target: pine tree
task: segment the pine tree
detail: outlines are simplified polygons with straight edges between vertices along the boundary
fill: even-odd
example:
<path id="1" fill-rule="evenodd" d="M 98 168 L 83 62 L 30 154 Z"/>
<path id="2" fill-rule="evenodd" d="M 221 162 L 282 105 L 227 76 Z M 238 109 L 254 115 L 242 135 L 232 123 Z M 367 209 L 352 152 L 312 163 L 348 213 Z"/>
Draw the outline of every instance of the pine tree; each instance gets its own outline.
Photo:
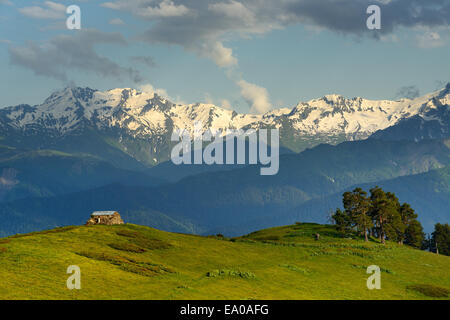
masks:
<path id="1" fill-rule="evenodd" d="M 349 216 L 345 214 L 342 210 L 338 208 L 334 214 L 333 213 L 332 218 L 335 223 L 337 227 L 337 230 L 345 235 L 346 234 L 350 232 L 351 226 L 351 222 Z"/>
<path id="2" fill-rule="evenodd" d="M 370 204 L 370 200 L 367 196 L 367 193 L 360 188 L 356 188 L 352 192 L 348 192 L 344 193 L 343 198 L 343 203 L 345 212 L 350 218 L 353 227 L 355 227 L 359 233 L 364 234 L 365 241 L 368 241 L 368 233 L 373 224 L 370 215 L 369 217 Z"/>
<path id="3" fill-rule="evenodd" d="M 396 234 L 395 229 L 392 225 L 398 226 L 398 218 L 396 214 L 398 215 L 398 207 L 392 193 L 385 193 L 382 189 L 377 186 L 377 187 L 371 189 L 370 191 L 371 195 L 370 196 L 371 204 L 370 215 L 374 221 L 380 242 L 384 244 L 387 236 L 397 238 Z"/>
<path id="4" fill-rule="evenodd" d="M 389 206 L 390 210 L 387 216 L 387 222 L 386 220 L 385 230 L 386 236 L 390 241 L 394 241 L 400 244 L 402 244 L 404 240 L 404 234 L 406 229 L 406 225 L 403 222 L 400 212 L 401 208 L 399 200 L 394 193 L 388 192 L 387 191 L 386 196 L 389 202 Z"/>
<path id="5" fill-rule="evenodd" d="M 450 228 L 449 224 L 442 224 L 438 223 L 435 225 L 435 229 L 432 235 L 432 248 L 434 252 L 446 255 L 450 255 Z"/>
<path id="6" fill-rule="evenodd" d="M 404 227 L 404 231 L 401 237 L 401 244 L 405 243 L 416 248 L 420 248 L 425 238 L 425 235 L 423 231 L 423 227 L 417 219 L 418 215 L 417 215 L 412 207 L 407 203 L 403 203 L 400 208 L 399 211 Z"/>
<path id="7" fill-rule="evenodd" d="M 378 237 L 381 243 L 385 244 L 385 240 L 395 241 L 401 244 L 407 244 L 420 249 L 425 244 L 424 240 L 425 236 L 422 226 L 417 219 L 418 216 L 408 203 L 403 203 L 401 206 L 398 197 L 393 193 L 384 191 L 378 187 L 370 189 L 370 198 L 365 191 L 360 188 L 356 188 L 351 192 L 345 192 L 343 195 L 343 203 L 344 211 L 338 208 L 331 217 L 337 226 L 337 230 L 345 234 L 352 231 L 356 231 L 364 235 L 366 242 L 370 234 Z M 446 241 L 436 240 L 443 243 Z"/>
<path id="8" fill-rule="evenodd" d="M 405 236 L 404 243 L 413 247 L 421 249 L 424 242 L 425 236 L 422 226 L 418 220 L 412 220 L 407 227 L 405 231 Z"/>

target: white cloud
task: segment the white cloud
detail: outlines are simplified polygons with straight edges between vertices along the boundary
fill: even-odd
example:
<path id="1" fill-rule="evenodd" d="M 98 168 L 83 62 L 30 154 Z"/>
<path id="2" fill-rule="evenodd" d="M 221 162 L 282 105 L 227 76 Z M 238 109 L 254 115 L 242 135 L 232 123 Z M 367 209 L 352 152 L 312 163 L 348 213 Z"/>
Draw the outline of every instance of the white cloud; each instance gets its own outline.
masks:
<path id="1" fill-rule="evenodd" d="M 120 2 L 103 2 L 105 3 L 101 3 L 100 6 L 111 9 L 117 10 L 124 9 L 124 8 Z"/>
<path id="2" fill-rule="evenodd" d="M 140 86 L 137 88 L 143 92 L 156 94 L 161 97 L 167 99 L 173 103 L 178 104 L 184 105 L 187 104 L 184 100 L 182 100 L 180 96 L 173 97 L 169 95 L 166 89 L 160 88 L 155 88 L 152 84 L 148 83 Z"/>
<path id="3" fill-rule="evenodd" d="M 212 60 L 220 67 L 229 67 L 237 65 L 237 59 L 233 55 L 232 49 L 224 47 L 221 42 L 214 42 L 212 43 L 204 43 L 201 48 L 199 52 L 200 55 L 208 58 Z"/>
<path id="4" fill-rule="evenodd" d="M 421 48 L 434 48 L 444 46 L 446 43 L 445 39 L 442 38 L 438 32 L 433 32 L 429 31 L 424 33 L 417 36 L 417 45 Z"/>
<path id="5" fill-rule="evenodd" d="M 65 13 L 66 11 L 66 6 L 62 4 L 50 1 L 44 1 L 45 8 L 37 6 L 33 6 L 21 8 L 19 8 L 19 12 L 26 16 L 33 18 L 40 19 L 61 19 L 66 17 Z"/>
<path id="6" fill-rule="evenodd" d="M 189 13 L 189 9 L 185 6 L 181 4 L 176 6 L 173 1 L 169 0 L 163 0 L 160 4 L 154 7 L 150 6 L 143 8 L 137 12 L 138 15 L 146 18 L 171 17 L 179 17 Z"/>
<path id="7" fill-rule="evenodd" d="M 269 17 L 259 18 L 257 13 L 263 8 L 257 1 L 244 1 L 232 1 L 188 0 L 164 0 L 155 6 L 156 1 L 148 0 L 139 0 L 133 1 L 118 0 L 105 3 L 102 6 L 112 9 L 130 12 L 136 16 L 145 19 L 158 20 L 139 37 L 144 41 L 152 43 L 162 43 L 172 45 L 178 45 L 189 51 L 212 60 L 220 67 L 229 67 L 237 65 L 237 60 L 231 49 L 223 44 L 234 35 L 242 37 L 247 37 L 252 34 L 261 34 L 280 26 Z"/>
<path id="8" fill-rule="evenodd" d="M 190 11 L 185 5 L 181 4 L 177 5 L 171 0 L 162 0 L 157 6 L 152 6 L 154 1 L 148 0 L 138 0 L 134 1 L 124 0 L 120 0 L 112 2 L 104 2 L 100 6 L 111 9 L 116 10 L 130 11 L 137 16 L 150 19 L 157 18 L 161 18 L 180 17 L 185 15 L 189 13 Z"/>
<path id="9" fill-rule="evenodd" d="M 152 84 L 149 83 L 139 86 L 139 89 L 144 92 L 152 94 L 150 93 L 152 93 L 156 94 L 162 97 L 171 100 L 175 100 L 170 97 L 165 89 L 159 88 L 155 88 Z"/>
<path id="10" fill-rule="evenodd" d="M 233 108 L 229 100 L 225 99 L 224 98 L 221 102 L 222 109 L 223 108 L 229 110 L 233 110 Z"/>
<path id="11" fill-rule="evenodd" d="M 400 27 L 411 28 L 422 26 L 433 28 L 441 26 L 448 26 L 450 22 L 450 7 L 447 0 L 432 0 L 422 1 L 400 0 L 284 0 L 275 1 L 270 0 L 136 0 L 116 0 L 101 4 L 105 7 L 130 12 L 135 15 L 144 18 L 158 18 L 158 22 L 151 24 L 143 37 L 148 41 L 179 45 L 188 49 L 194 46 L 200 47 L 205 43 L 223 42 L 236 36 L 247 37 L 298 24 L 317 30 L 328 30 L 344 34 L 361 36 L 366 35 L 377 39 L 393 32 Z M 383 28 L 376 34 L 365 26 L 365 13 L 368 6 L 378 2 L 382 8 L 383 18 Z"/>
<path id="12" fill-rule="evenodd" d="M 100 56 L 95 49 L 96 45 L 100 44 L 127 45 L 125 38 L 119 33 L 107 33 L 92 29 L 82 29 L 76 33 L 69 35 L 60 35 L 42 43 L 38 43 L 30 41 L 24 46 L 8 48 L 11 63 L 30 69 L 37 75 L 45 76 L 65 81 L 69 80 L 68 72 L 72 70 L 95 73 L 103 77 L 114 77 L 118 78 L 129 77 L 135 82 L 141 82 L 142 78 L 138 70 L 128 67 L 124 67 L 104 56 Z"/>
<path id="13" fill-rule="evenodd" d="M 393 34 L 389 34 L 387 35 L 383 35 L 379 37 L 380 41 L 388 43 L 398 43 L 399 41 L 397 35 Z"/>
<path id="14" fill-rule="evenodd" d="M 224 2 L 219 3 L 209 4 L 208 9 L 212 12 L 224 15 L 225 16 L 231 18 L 248 21 L 248 24 L 255 22 L 255 14 L 244 5 L 237 1 L 232 0 L 232 1 L 226 3 Z"/>
<path id="15" fill-rule="evenodd" d="M 268 112 L 272 107 L 267 89 L 248 82 L 244 80 L 239 80 L 236 84 L 240 87 L 242 96 L 251 107 L 250 112 L 262 114 Z"/>

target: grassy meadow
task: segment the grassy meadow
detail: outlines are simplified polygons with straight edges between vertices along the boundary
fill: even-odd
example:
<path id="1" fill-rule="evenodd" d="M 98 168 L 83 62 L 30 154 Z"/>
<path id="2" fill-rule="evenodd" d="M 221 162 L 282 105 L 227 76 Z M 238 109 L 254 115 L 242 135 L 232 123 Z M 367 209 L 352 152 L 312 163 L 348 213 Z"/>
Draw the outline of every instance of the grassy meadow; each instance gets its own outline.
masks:
<path id="1" fill-rule="evenodd" d="M 450 281 L 450 257 L 433 254 L 392 243 L 383 246 L 373 239 L 367 243 L 358 238 L 342 238 L 333 227 L 306 223 L 263 230 L 238 238 L 209 237 L 165 232 L 147 227 L 129 224 L 112 226 L 78 226 L 61 228 L 0 239 L 0 299 L 449 299 Z M 365 269 L 370 265 L 378 265 L 381 269 L 381 290 L 368 290 L 366 284 L 369 275 Z M 81 270 L 81 290 L 69 290 L 65 283 L 69 276 L 66 272 L 69 265 L 78 265 Z M 319 240 L 314 239 L 316 232 L 320 234 Z"/>

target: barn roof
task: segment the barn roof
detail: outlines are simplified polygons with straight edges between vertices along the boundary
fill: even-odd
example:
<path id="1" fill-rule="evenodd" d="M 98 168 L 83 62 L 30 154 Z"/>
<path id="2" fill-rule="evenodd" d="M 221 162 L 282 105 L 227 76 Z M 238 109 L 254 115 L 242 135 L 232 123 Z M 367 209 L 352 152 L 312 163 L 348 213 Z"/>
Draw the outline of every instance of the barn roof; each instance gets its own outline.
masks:
<path id="1" fill-rule="evenodd" d="M 116 211 L 96 211 L 91 214 L 93 216 L 113 215 Z"/>

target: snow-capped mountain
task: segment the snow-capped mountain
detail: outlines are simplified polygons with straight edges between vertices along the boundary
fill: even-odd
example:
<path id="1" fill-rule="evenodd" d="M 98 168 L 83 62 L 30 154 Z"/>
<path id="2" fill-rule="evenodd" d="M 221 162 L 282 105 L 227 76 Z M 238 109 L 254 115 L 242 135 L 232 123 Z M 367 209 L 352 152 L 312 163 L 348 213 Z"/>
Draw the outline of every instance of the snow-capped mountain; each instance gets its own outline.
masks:
<path id="1" fill-rule="evenodd" d="M 329 95 L 306 102 L 300 102 L 293 109 L 287 108 L 274 110 L 262 115 L 241 114 L 212 105 L 199 103 L 185 105 L 175 104 L 152 92 L 144 92 L 128 88 L 100 91 L 87 88 L 68 88 L 54 93 L 40 105 L 21 105 L 0 109 L 0 135 L 13 145 L 41 148 L 52 148 L 91 153 L 98 147 L 92 141 L 104 141 L 108 146 L 109 153 L 114 148 L 135 159 L 148 165 L 153 165 L 168 158 L 170 135 L 175 128 L 186 129 L 193 133 L 196 122 L 201 122 L 204 130 L 224 130 L 228 128 L 280 128 L 282 145 L 296 151 L 322 143 L 337 143 L 347 140 L 365 139 L 375 132 L 392 126 L 405 119 L 419 117 L 424 121 L 435 120 L 441 109 L 447 110 L 450 103 L 450 82 L 445 88 L 416 99 L 403 99 L 396 101 L 356 98 L 348 99 L 340 95 Z"/>
<path id="2" fill-rule="evenodd" d="M 407 140 L 418 141 L 428 139 L 445 139 L 450 137 L 450 112 L 448 96 L 449 86 L 447 84 L 447 90 L 440 93 L 440 94 L 429 101 L 423 106 L 423 110 L 414 116 L 402 118 L 395 125 L 376 132 L 370 138 L 385 140 Z"/>

